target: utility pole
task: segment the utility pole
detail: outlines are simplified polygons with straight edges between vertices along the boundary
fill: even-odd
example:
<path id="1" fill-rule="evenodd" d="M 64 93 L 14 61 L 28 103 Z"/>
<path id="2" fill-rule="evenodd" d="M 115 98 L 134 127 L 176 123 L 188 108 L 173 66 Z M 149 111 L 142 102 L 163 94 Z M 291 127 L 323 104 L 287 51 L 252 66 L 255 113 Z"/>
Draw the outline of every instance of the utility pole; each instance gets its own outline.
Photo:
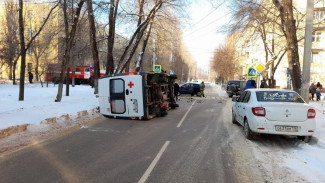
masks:
<path id="1" fill-rule="evenodd" d="M 312 37 L 313 17 L 314 1 L 312 0 L 307 0 L 306 20 L 305 33 L 304 51 L 303 64 L 302 83 L 301 93 L 304 100 L 308 103 L 309 103 L 309 93 L 310 75 L 311 55 Z"/>

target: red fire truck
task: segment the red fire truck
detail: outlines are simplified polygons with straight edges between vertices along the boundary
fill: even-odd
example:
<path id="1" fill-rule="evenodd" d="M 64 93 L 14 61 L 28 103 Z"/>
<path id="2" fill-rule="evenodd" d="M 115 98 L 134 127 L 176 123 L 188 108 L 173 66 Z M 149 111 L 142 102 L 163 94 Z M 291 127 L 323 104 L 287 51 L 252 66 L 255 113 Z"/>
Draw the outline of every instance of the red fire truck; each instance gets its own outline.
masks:
<path id="1" fill-rule="evenodd" d="M 85 84 L 90 83 L 92 77 L 94 73 L 94 67 L 91 65 L 87 66 L 76 66 L 75 69 L 75 83 L 78 84 Z M 61 64 L 49 64 L 48 67 L 46 75 L 46 81 L 56 83 L 60 82 L 59 81 L 61 70 Z M 70 82 L 72 79 L 72 68 L 70 68 L 69 76 Z M 100 72 L 100 77 L 104 76 L 106 71 L 102 70 Z"/>

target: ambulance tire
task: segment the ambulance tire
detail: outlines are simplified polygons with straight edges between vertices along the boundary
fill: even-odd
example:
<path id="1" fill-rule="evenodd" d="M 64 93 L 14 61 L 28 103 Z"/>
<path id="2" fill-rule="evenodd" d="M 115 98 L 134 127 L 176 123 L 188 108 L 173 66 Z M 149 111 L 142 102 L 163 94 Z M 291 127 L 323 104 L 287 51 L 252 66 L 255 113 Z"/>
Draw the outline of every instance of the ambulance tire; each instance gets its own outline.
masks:
<path id="1" fill-rule="evenodd" d="M 156 113 L 156 117 L 161 117 L 162 113 L 160 111 Z"/>
<path id="2" fill-rule="evenodd" d="M 164 110 L 164 111 L 161 112 L 161 116 L 165 116 L 168 115 L 168 112 Z"/>
<path id="3" fill-rule="evenodd" d="M 174 108 L 179 107 L 179 105 L 175 103 L 172 103 L 171 106 L 172 109 L 176 109 Z"/>

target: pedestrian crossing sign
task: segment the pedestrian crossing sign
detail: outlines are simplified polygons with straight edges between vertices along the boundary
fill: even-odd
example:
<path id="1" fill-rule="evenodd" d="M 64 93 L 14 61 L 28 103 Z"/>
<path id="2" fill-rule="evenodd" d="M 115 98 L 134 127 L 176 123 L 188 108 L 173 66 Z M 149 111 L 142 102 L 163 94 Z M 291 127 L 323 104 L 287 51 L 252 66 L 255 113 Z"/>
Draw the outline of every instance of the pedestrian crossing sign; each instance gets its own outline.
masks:
<path id="1" fill-rule="evenodd" d="M 249 67 L 247 70 L 247 78 L 253 78 L 257 77 L 257 72 L 255 68 L 253 67 Z"/>
<path id="2" fill-rule="evenodd" d="M 161 65 L 154 65 L 153 69 L 154 73 L 161 73 Z"/>

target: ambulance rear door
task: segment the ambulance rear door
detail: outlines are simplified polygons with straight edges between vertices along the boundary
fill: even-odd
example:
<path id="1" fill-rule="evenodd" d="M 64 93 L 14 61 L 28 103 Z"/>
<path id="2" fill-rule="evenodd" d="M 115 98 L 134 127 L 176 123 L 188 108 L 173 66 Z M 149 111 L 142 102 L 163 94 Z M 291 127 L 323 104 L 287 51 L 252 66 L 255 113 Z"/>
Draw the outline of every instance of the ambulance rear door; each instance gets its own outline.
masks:
<path id="1" fill-rule="evenodd" d="M 125 82 L 125 95 L 126 111 L 128 115 L 128 117 L 137 117 L 141 118 L 144 114 L 143 89 L 144 88 L 143 83 L 143 79 L 142 75 L 138 75 L 137 73 L 133 73 L 133 75 L 129 75 L 124 77 L 123 78 Z"/>

